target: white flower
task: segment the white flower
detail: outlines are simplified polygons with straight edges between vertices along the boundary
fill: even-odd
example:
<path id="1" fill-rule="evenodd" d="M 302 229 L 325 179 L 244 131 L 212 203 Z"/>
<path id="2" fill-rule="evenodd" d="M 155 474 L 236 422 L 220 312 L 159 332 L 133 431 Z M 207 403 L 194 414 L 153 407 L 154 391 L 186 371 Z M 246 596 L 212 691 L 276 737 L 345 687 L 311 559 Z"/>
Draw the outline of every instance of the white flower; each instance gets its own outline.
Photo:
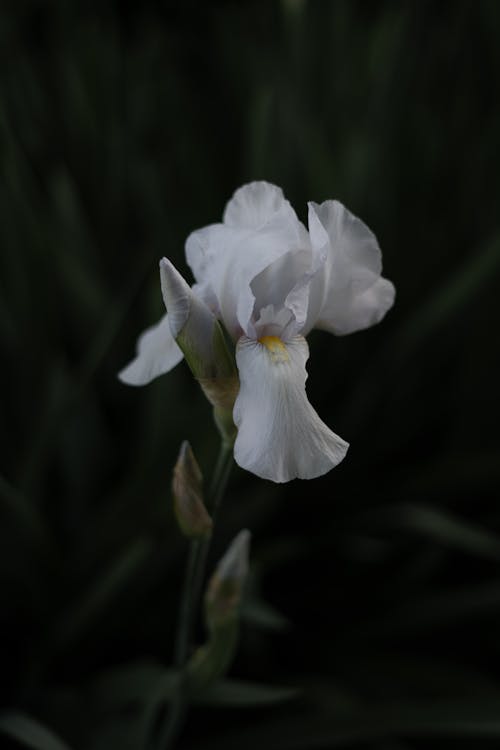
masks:
<path id="1" fill-rule="evenodd" d="M 340 335 L 363 329 L 379 322 L 393 303 L 395 292 L 391 282 L 381 277 L 381 253 L 374 234 L 339 202 L 330 200 L 321 204 L 309 203 L 308 232 L 279 188 L 266 182 L 253 182 L 238 189 L 226 207 L 223 222 L 193 232 L 186 241 L 186 256 L 196 281 L 192 290 L 224 324 L 235 343 L 240 386 L 232 414 L 238 431 L 234 449 L 235 460 L 242 467 L 266 479 L 284 483 L 296 477 L 310 479 L 326 473 L 344 458 L 349 445 L 325 425 L 307 400 L 305 388 L 309 351 L 305 336 L 315 327 Z M 120 375 L 124 382 L 143 384 L 174 366 L 182 356 L 164 320 L 139 340 L 138 356 Z M 164 258 L 161 274 L 170 274 L 172 266 Z"/>

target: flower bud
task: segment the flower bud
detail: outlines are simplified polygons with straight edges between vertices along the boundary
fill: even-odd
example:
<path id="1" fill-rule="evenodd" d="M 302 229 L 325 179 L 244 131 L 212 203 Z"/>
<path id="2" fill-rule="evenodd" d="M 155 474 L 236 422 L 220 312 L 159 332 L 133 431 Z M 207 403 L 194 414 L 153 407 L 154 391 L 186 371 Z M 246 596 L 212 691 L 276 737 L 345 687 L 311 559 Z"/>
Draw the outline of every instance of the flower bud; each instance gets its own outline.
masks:
<path id="1" fill-rule="evenodd" d="M 221 560 L 208 584 L 205 599 L 205 616 L 209 634 L 207 642 L 195 651 L 187 666 L 187 674 L 191 690 L 202 690 L 212 684 L 226 673 L 232 662 L 237 647 L 239 631 L 239 612 L 241 599 L 248 570 L 248 562 L 250 535 L 249 530 L 243 530 L 235 538 Z"/>
<path id="2" fill-rule="evenodd" d="M 185 440 L 181 446 L 178 459 L 174 468 L 172 487 L 174 512 L 179 525 L 183 533 L 190 538 L 200 538 L 209 536 L 212 530 L 213 523 L 203 503 L 202 480 L 202 474 L 189 443 Z"/>
<path id="3" fill-rule="evenodd" d="M 225 421 L 228 413 L 230 417 L 239 388 L 239 382 L 235 362 L 228 349 L 223 331 L 216 318 L 203 301 L 196 296 L 183 278 L 168 259 L 163 258 L 160 262 L 161 287 L 172 334 L 183 353 L 190 368 L 216 412 L 221 412 L 221 421 Z"/>
<path id="4" fill-rule="evenodd" d="M 205 600 L 205 609 L 208 628 L 213 630 L 227 623 L 237 617 L 249 565 L 249 556 L 250 534 L 249 530 L 242 530 L 235 538 L 218 564 L 214 573 L 208 584 Z"/>

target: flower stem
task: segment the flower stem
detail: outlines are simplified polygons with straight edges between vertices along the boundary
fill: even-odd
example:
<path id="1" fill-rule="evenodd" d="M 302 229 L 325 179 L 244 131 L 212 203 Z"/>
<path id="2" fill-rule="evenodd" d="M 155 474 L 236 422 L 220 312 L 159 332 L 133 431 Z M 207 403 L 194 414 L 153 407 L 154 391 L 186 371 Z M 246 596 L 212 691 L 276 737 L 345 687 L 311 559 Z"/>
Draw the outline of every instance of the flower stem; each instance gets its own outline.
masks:
<path id="1" fill-rule="evenodd" d="M 213 529 L 215 526 L 217 515 L 228 481 L 232 466 L 232 447 L 222 441 L 206 504 L 213 523 Z M 194 609 L 200 600 L 202 587 L 204 579 L 206 564 L 211 542 L 211 536 L 200 543 L 199 554 L 194 578 L 193 593 Z M 193 621 L 190 624 L 190 636 L 193 626 Z M 196 613 L 194 610 L 192 621 Z"/>
<path id="2" fill-rule="evenodd" d="M 185 720 L 188 707 L 188 701 L 185 667 L 188 658 L 205 575 L 206 564 L 211 542 L 211 535 L 202 540 L 195 540 L 191 542 L 179 614 L 174 650 L 174 667 L 179 670 L 178 686 L 164 724 L 159 730 L 157 750 L 167 750 L 173 747 Z M 222 441 L 206 503 L 215 528 L 216 517 L 229 477 L 232 466 L 232 447 L 226 441 Z"/>

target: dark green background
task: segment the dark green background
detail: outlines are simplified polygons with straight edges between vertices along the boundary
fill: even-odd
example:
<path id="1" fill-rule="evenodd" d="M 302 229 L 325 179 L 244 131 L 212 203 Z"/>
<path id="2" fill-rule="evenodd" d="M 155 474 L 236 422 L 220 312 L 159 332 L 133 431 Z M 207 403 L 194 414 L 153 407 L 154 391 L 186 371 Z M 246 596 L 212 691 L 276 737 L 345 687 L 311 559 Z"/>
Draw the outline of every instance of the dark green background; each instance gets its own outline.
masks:
<path id="1" fill-rule="evenodd" d="M 381 326 L 340 339 L 319 332 L 310 336 L 309 395 L 320 416 L 352 445 L 345 462 L 321 480 L 277 486 L 235 469 L 216 535 L 211 567 L 237 529 L 253 530 L 253 580 L 233 678 L 300 688 L 300 698 L 278 706 L 197 708 L 180 745 L 191 750 L 361 748 L 380 750 L 498 747 L 500 740 L 500 554 L 498 361 L 500 234 L 500 4 L 492 0 L 444 2 L 344 1 L 122 3 L 3 2 L 0 15 L 0 340 L 1 351 L 0 462 L 1 691 L 6 708 L 37 719 L 77 750 L 142 750 L 134 739 L 140 702 L 124 706 L 98 681 L 105 672 L 143 660 L 168 666 L 186 547 L 170 515 L 170 476 L 181 439 L 189 438 L 208 478 L 217 453 L 217 437 L 207 404 L 184 365 L 144 389 L 126 388 L 115 374 L 131 358 L 138 333 L 162 314 L 157 259 L 167 254 L 187 276 L 182 246 L 189 231 L 219 219 L 234 188 L 254 178 L 277 182 L 305 220 L 307 200 L 338 198 L 375 230 L 383 250 L 385 274 L 397 285 L 397 303 Z M 284 624 L 262 601 L 288 618 Z M 145 696 L 131 677 L 126 686 Z"/>

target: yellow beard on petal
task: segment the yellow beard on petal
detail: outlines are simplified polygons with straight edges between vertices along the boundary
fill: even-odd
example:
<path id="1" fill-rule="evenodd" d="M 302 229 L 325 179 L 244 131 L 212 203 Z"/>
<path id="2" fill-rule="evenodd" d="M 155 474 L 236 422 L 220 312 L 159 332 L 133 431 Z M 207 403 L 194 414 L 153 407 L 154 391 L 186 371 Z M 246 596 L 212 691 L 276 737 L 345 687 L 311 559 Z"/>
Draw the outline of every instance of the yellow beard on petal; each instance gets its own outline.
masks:
<path id="1" fill-rule="evenodd" d="M 289 356 L 285 345 L 279 337 L 273 336 L 264 336 L 258 339 L 259 343 L 263 345 L 268 350 L 272 363 L 280 363 L 289 361 Z"/>

